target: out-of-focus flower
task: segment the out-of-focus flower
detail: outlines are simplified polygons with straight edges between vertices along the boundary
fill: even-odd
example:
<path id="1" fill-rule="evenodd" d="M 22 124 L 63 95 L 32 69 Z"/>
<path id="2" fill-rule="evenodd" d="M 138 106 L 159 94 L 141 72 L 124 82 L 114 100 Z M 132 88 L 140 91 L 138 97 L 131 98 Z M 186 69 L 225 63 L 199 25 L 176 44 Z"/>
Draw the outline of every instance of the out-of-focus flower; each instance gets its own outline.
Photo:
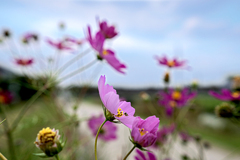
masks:
<path id="1" fill-rule="evenodd" d="M 116 134 L 117 128 L 114 124 L 110 122 L 106 122 L 102 128 L 99 134 L 99 138 L 103 140 L 108 141 L 115 140 L 117 137 L 117 132 Z M 88 124 L 88 125 L 92 132 L 94 136 L 96 136 L 99 126 L 103 123 L 105 119 L 104 119 L 103 115 L 99 115 L 101 116 L 96 117 L 98 116 L 93 116 L 89 119 Z"/>
<path id="2" fill-rule="evenodd" d="M 151 152 L 147 152 L 147 154 L 145 154 L 141 151 L 137 149 L 137 151 L 136 149 L 137 155 L 135 156 L 135 160 L 157 160 L 156 156 L 152 153 Z"/>
<path id="3" fill-rule="evenodd" d="M 236 108 L 232 105 L 228 103 L 221 103 L 221 104 L 215 107 L 215 114 L 220 117 L 227 118 L 233 117 L 234 113 L 234 108 Z"/>
<path id="4" fill-rule="evenodd" d="M 140 98 L 141 96 L 142 100 L 147 101 L 151 100 L 150 99 L 150 98 L 149 94 L 145 92 L 141 92 L 140 94 Z"/>
<path id="5" fill-rule="evenodd" d="M 85 41 L 85 39 L 81 39 L 80 41 L 80 39 L 76 39 L 72 37 L 68 37 L 64 39 L 66 40 L 65 41 L 74 43 L 78 45 L 82 45 Z"/>
<path id="6" fill-rule="evenodd" d="M 164 65 L 169 67 L 170 68 L 174 68 L 175 66 L 175 68 L 184 66 L 186 62 L 185 60 L 181 61 L 176 58 L 175 58 L 172 60 L 167 59 L 167 57 L 165 56 L 161 57 L 155 56 L 155 57 L 158 61 L 160 65 Z"/>
<path id="7" fill-rule="evenodd" d="M 240 101 L 240 92 L 238 91 L 231 92 L 230 90 L 226 89 L 222 89 L 221 92 L 221 94 L 213 91 L 209 91 L 209 94 L 214 97 L 221 100 L 226 101 Z"/>
<path id="8" fill-rule="evenodd" d="M 192 135 L 191 137 L 188 133 L 184 132 L 180 132 L 179 135 L 182 140 L 183 143 L 187 143 L 188 141 L 192 139 Z"/>
<path id="9" fill-rule="evenodd" d="M 65 29 L 66 26 L 64 22 L 60 22 L 59 25 L 60 30 L 61 29 Z"/>
<path id="10" fill-rule="evenodd" d="M 25 59 L 20 58 L 16 58 L 15 60 L 16 64 L 23 66 L 27 66 L 32 65 L 34 61 L 33 58 Z"/>
<path id="11" fill-rule="evenodd" d="M 158 103 L 166 108 L 166 114 L 169 116 L 171 116 L 174 109 L 176 107 L 180 108 L 186 105 L 188 101 L 196 96 L 196 94 L 195 92 L 189 93 L 188 89 L 187 88 L 183 88 L 185 89 L 179 90 L 169 89 L 168 92 L 162 91 L 159 94 L 160 98 L 158 102 L 160 102 Z"/>
<path id="12" fill-rule="evenodd" d="M 240 76 L 235 76 L 233 77 L 232 78 L 232 87 L 235 89 L 239 89 L 240 87 Z"/>
<path id="13" fill-rule="evenodd" d="M 49 127 L 45 128 L 42 128 L 44 129 L 40 130 L 37 136 L 35 143 L 37 147 L 43 151 L 46 155 L 46 156 L 50 157 L 54 156 L 59 153 L 63 149 L 64 145 L 61 141 L 60 143 L 60 138 L 59 131 L 54 129 L 50 129 Z"/>
<path id="14" fill-rule="evenodd" d="M 157 139 L 154 145 L 153 146 L 153 147 L 157 147 L 161 146 L 166 143 L 168 136 L 169 135 L 174 132 L 175 128 L 175 124 L 170 125 L 172 126 L 163 126 L 157 133 Z"/>
<path id="15" fill-rule="evenodd" d="M 116 90 L 112 88 L 114 87 L 108 85 L 108 84 L 105 85 L 106 80 L 105 76 L 101 76 L 98 82 L 98 88 L 100 97 L 102 101 L 102 102 L 106 108 L 105 117 L 110 121 L 114 121 L 112 120 L 116 119 L 118 120 L 131 129 L 132 129 L 132 124 L 135 118 L 133 115 L 134 115 L 135 111 L 136 110 L 132 107 L 130 102 L 122 101 L 120 101 L 119 96 L 116 92 Z"/>
<path id="16" fill-rule="evenodd" d="M 13 97 L 12 93 L 6 90 L 1 90 L 0 88 L 0 103 L 3 104 L 8 104 L 12 102 Z"/>
<path id="17" fill-rule="evenodd" d="M 103 22 L 99 22 L 100 32 L 102 33 L 105 38 L 111 38 L 115 37 L 118 33 L 115 31 L 115 27 L 113 26 L 108 26 L 107 22 L 105 21 L 101 21 Z"/>
<path id="18" fill-rule="evenodd" d="M 92 38 L 90 26 L 88 26 L 88 32 L 87 39 L 90 44 L 94 50 L 95 49 L 98 53 L 98 59 L 100 60 L 104 59 L 115 69 L 119 72 L 121 73 L 125 73 L 122 70 L 126 68 L 126 66 L 124 64 L 120 63 L 120 61 L 116 58 L 115 53 L 111 50 L 102 48 L 104 44 L 105 38 L 101 32 L 102 31 L 97 32 L 94 38 L 93 36 Z"/>
<path id="19" fill-rule="evenodd" d="M 132 126 L 132 130 L 131 135 L 133 144 L 137 147 L 141 149 L 143 147 L 148 147 L 154 144 L 157 138 L 157 132 L 159 127 L 160 119 L 155 116 L 151 116 L 144 120 L 139 117 L 136 117 L 134 121 Z"/>
<path id="20" fill-rule="evenodd" d="M 55 42 L 50 39 L 46 39 L 46 41 L 48 44 L 61 51 L 62 50 L 72 50 L 72 48 L 68 46 L 67 45 L 65 41 L 63 41 Z"/>
<path id="21" fill-rule="evenodd" d="M 22 39 L 23 43 L 30 43 L 28 42 L 32 40 L 37 41 L 38 39 L 38 35 L 34 33 L 26 33 L 23 37 Z"/>

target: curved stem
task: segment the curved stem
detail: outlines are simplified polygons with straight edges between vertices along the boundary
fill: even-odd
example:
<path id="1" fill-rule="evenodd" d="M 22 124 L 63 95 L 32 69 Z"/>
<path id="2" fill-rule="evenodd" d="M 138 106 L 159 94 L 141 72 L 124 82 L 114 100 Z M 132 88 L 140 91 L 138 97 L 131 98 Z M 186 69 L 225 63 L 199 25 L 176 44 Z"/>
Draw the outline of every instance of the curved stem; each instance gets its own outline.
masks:
<path id="1" fill-rule="evenodd" d="M 123 160 L 126 160 L 127 158 L 132 152 L 136 147 L 135 144 L 133 147 L 128 153 Z"/>
<path id="2" fill-rule="evenodd" d="M 67 79 L 81 72 L 90 67 L 96 62 L 97 62 L 97 59 L 94 60 L 81 68 L 78 69 L 68 74 L 62 78 L 61 77 L 59 81 L 58 79 L 59 82 Z"/>
<path id="3" fill-rule="evenodd" d="M 76 61 L 78 60 L 88 53 L 89 53 L 90 49 L 88 49 L 82 52 L 82 53 L 75 57 L 70 60 L 63 65 L 57 72 L 59 75 L 61 73 L 72 64 Z"/>
<path id="4" fill-rule="evenodd" d="M 60 160 L 58 154 L 56 154 L 55 157 L 57 160 Z"/>
<path id="5" fill-rule="evenodd" d="M 106 120 L 102 123 L 97 132 L 95 140 L 95 160 L 97 160 L 97 142 L 98 136 L 100 132 L 100 131 L 105 123 L 107 122 L 107 119 L 104 119 Z"/>
<path id="6" fill-rule="evenodd" d="M 4 156 L 4 154 L 3 156 L 0 152 L 0 159 L 3 160 L 7 160 Z"/>

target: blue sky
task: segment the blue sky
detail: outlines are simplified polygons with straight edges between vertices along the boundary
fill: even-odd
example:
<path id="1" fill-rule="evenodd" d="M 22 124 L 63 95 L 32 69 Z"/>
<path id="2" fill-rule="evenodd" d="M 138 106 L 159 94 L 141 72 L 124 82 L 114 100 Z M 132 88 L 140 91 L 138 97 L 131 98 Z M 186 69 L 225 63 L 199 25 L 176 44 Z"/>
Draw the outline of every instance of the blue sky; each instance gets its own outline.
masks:
<path id="1" fill-rule="evenodd" d="M 97 27 L 96 20 L 97 15 L 102 20 L 107 20 L 110 24 L 114 24 L 119 32 L 119 36 L 107 44 L 115 51 L 120 61 L 126 64 L 128 68 L 125 75 L 120 74 L 106 64 L 98 64 L 92 69 L 63 83 L 63 85 L 78 84 L 90 82 L 90 77 L 96 77 L 91 82 L 96 85 L 99 76 L 102 74 L 106 75 L 108 83 L 114 86 L 133 87 L 133 88 L 144 87 L 158 87 L 163 86 L 161 79 L 167 68 L 159 66 L 154 58 L 155 54 L 160 56 L 164 54 L 170 57 L 175 57 L 188 60 L 188 65 L 192 68 L 189 70 L 177 69 L 172 72 L 172 85 L 186 85 L 197 79 L 201 85 L 224 84 L 228 75 L 240 74 L 240 67 L 239 63 L 240 59 L 240 1 L 210 0 L 178 0 L 140 1 L 77 1 L 57 0 L 45 1 L 14 0 L 12 1 L 2 1 L 0 7 L 0 28 L 10 28 L 14 33 L 14 38 L 18 39 L 24 32 L 33 31 L 39 33 L 42 38 L 47 37 L 58 39 L 63 33 L 60 34 L 57 28 L 57 24 L 62 21 L 66 23 L 67 27 L 63 34 L 73 35 L 76 37 L 83 37 L 88 23 L 96 31 Z M 2 58 L 0 61 L 2 66 L 7 67 L 18 72 L 23 70 L 11 63 L 10 54 L 6 55 L 7 47 L 0 47 Z M 49 46 L 43 44 L 42 49 L 44 53 L 51 52 L 55 52 Z M 72 55 L 65 54 L 59 64 L 61 64 Z M 73 65 L 68 71 L 73 70 L 76 66 Z M 22 54 L 26 54 L 23 49 Z"/>

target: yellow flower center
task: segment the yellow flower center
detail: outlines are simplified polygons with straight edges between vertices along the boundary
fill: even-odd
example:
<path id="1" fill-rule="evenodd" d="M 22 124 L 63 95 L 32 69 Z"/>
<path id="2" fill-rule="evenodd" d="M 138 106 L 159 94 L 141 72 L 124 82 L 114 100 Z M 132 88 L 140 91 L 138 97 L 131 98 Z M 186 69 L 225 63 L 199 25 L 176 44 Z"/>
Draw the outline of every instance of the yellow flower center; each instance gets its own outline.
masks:
<path id="1" fill-rule="evenodd" d="M 126 114 L 123 112 L 121 108 L 118 108 L 117 113 L 118 114 L 114 116 L 121 117 Z"/>
<path id="2" fill-rule="evenodd" d="M 144 134 L 148 133 L 148 131 L 144 131 L 144 128 L 140 128 L 142 129 L 139 128 L 139 131 L 141 136 L 146 135 Z"/>
<path id="3" fill-rule="evenodd" d="M 178 104 L 174 101 L 170 101 L 169 104 L 172 108 L 176 107 L 177 105 Z"/>
<path id="4" fill-rule="evenodd" d="M 0 103 L 4 103 L 5 99 L 5 97 L 1 95 L 0 96 Z"/>
<path id="5" fill-rule="evenodd" d="M 233 92 L 232 95 L 232 97 L 237 98 L 240 96 L 240 93 L 238 92 Z"/>
<path id="6" fill-rule="evenodd" d="M 167 64 L 170 68 L 171 67 L 175 66 L 175 62 L 171 60 L 172 61 L 168 61 Z"/>
<path id="7" fill-rule="evenodd" d="M 46 128 L 44 128 L 40 131 L 39 132 L 37 136 L 38 139 L 40 143 L 42 143 L 49 144 L 47 143 L 54 144 L 55 142 L 56 134 L 57 133 L 53 131 L 48 127 Z"/>
<path id="8" fill-rule="evenodd" d="M 180 100 L 182 95 L 181 94 L 179 91 L 174 91 L 172 94 L 172 99 L 176 100 Z"/>
<path id="9" fill-rule="evenodd" d="M 107 55 L 108 53 L 108 51 L 107 50 L 103 50 L 103 55 Z"/>

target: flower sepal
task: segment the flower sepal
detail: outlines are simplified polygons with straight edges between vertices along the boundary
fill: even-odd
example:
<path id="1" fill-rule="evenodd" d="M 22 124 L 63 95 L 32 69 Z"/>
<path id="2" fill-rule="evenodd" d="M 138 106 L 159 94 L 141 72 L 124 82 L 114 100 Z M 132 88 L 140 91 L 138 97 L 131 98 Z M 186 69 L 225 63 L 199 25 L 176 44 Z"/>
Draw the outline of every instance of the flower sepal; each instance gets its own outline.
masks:
<path id="1" fill-rule="evenodd" d="M 132 139 L 130 136 L 129 139 L 133 144 L 134 146 L 142 151 L 143 151 L 152 152 L 143 147 Z"/>
<path id="2" fill-rule="evenodd" d="M 115 119 L 114 115 L 107 109 L 104 107 L 103 108 L 105 117 L 107 121 L 114 122 L 115 123 L 114 119 L 115 121 Z"/>

